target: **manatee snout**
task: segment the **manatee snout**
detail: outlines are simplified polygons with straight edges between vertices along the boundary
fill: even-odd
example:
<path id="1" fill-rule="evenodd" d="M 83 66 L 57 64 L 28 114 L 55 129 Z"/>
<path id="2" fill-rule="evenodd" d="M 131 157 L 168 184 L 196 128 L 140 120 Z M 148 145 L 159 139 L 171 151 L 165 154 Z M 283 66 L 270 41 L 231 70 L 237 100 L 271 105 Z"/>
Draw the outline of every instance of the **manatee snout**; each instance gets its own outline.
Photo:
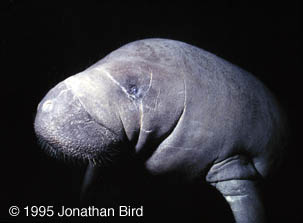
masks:
<path id="1" fill-rule="evenodd" d="M 101 153 L 103 152 L 104 148 L 112 147 L 116 140 L 115 134 L 92 118 L 83 106 L 80 100 L 66 84 L 65 82 L 61 82 L 47 93 L 47 94 L 39 104 L 37 110 L 34 126 L 36 134 L 40 142 L 46 151 L 57 158 L 68 158 L 86 161 L 91 160 L 97 163 Z"/>

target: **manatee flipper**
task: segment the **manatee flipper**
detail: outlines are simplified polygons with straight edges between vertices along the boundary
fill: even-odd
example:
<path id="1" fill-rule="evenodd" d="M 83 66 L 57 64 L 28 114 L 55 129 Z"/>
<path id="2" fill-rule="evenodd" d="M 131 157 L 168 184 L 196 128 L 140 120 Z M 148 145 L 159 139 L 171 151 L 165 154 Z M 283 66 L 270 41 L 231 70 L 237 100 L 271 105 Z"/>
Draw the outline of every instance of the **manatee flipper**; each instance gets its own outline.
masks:
<path id="1" fill-rule="evenodd" d="M 97 166 L 90 162 L 89 163 L 86 170 L 82 186 L 81 190 L 80 201 L 83 205 L 88 203 L 92 202 L 92 201 L 94 197 L 94 192 L 96 189 L 96 185 L 98 185 L 98 180 L 100 180 L 100 174 L 101 170 L 100 167 Z"/>
<path id="2" fill-rule="evenodd" d="M 259 185 L 262 179 L 254 167 L 251 161 L 245 157 L 237 155 L 229 158 L 225 160 L 213 165 L 206 177 L 206 180 L 220 192 L 228 203 L 232 211 L 236 223 L 262 223 L 266 222 L 265 213 L 260 194 Z"/>
<path id="3" fill-rule="evenodd" d="M 266 222 L 265 217 L 264 208 L 261 201 L 259 192 L 256 185 L 256 182 L 251 180 L 230 180 L 226 181 L 218 182 L 212 184 L 224 197 L 229 204 L 235 219 L 235 223 L 262 223 Z"/>

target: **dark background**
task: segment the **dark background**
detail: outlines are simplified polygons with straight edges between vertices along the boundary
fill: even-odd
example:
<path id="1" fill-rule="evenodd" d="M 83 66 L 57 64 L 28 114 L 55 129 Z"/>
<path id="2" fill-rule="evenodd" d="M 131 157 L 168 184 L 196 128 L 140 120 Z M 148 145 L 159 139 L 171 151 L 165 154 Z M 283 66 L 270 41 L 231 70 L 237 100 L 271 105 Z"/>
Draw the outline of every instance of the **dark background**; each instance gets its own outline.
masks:
<path id="1" fill-rule="evenodd" d="M 82 1 L 4 1 L 0 2 L 0 19 L 1 91 L 2 129 L 1 138 L 2 142 L 0 160 L 1 165 L 0 192 L 1 211 L 0 222 L 47 221 L 52 219 L 24 218 L 24 212 L 17 218 L 8 217 L 8 208 L 13 205 L 24 207 L 28 205 L 49 205 L 75 207 L 77 203 L 84 167 L 62 163 L 49 158 L 39 149 L 33 130 L 33 123 L 37 105 L 50 88 L 67 77 L 81 71 L 122 45 L 135 40 L 153 37 L 159 37 L 180 40 L 198 46 L 230 61 L 249 71 L 263 81 L 276 96 L 288 114 L 291 128 L 291 135 L 284 164 L 275 176 L 271 177 L 264 188 L 264 199 L 270 222 L 303 222 L 302 205 L 302 147 L 300 141 L 302 115 L 301 102 L 302 83 L 300 77 L 302 73 L 302 5 L 296 0 L 287 4 L 263 5 L 246 5 L 232 1 L 223 3 L 218 1 L 212 4 L 192 4 L 188 1 L 170 5 L 142 2 L 138 4 L 122 4 L 117 1 L 111 1 L 107 3 Z M 123 195 L 116 197 L 110 205 L 137 205 L 144 204 L 144 219 L 122 218 L 131 222 L 142 222 L 186 220 L 190 222 L 232 222 L 231 212 L 220 196 L 205 185 L 180 186 L 170 185 L 162 187 L 158 184 L 150 184 L 148 180 L 135 179 L 130 172 L 127 183 L 134 186 L 125 186 Z M 108 193 L 114 189 L 107 188 Z M 106 219 L 119 221 L 120 219 Z"/>

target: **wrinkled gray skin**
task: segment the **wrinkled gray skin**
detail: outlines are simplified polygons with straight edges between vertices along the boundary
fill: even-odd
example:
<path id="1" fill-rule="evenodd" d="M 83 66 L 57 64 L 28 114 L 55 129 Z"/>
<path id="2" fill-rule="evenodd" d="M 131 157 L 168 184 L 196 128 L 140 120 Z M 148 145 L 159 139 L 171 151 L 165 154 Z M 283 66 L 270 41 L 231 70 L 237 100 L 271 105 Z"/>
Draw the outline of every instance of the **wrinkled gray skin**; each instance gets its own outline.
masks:
<path id="1" fill-rule="evenodd" d="M 99 173 L 94 167 L 108 162 L 114 162 L 117 154 L 124 152 L 125 144 L 133 148 L 127 152 L 148 154 L 144 163 L 146 170 L 153 175 L 163 175 L 175 172 L 189 182 L 198 178 L 205 180 L 219 190 L 229 204 L 237 223 L 264 222 L 264 213 L 257 187 L 257 182 L 268 176 L 280 161 L 285 130 L 283 117 L 274 98 L 264 85 L 249 73 L 210 53 L 182 42 L 163 39 L 146 39 L 130 43 L 116 50 L 92 66 L 82 72 L 68 78 L 52 88 L 39 104 L 35 121 L 35 131 L 39 138 L 51 154 L 90 161 L 84 185 L 84 191 Z"/>

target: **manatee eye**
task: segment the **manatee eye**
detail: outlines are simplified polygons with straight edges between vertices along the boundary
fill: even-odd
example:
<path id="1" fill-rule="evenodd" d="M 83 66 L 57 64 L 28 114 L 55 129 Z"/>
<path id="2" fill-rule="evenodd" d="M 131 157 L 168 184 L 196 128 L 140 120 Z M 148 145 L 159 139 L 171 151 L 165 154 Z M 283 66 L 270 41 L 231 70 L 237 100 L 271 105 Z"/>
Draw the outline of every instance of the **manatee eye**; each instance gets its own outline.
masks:
<path id="1" fill-rule="evenodd" d="M 136 95 L 138 93 L 138 89 L 136 85 L 131 85 L 129 88 L 129 93 L 133 95 Z"/>

